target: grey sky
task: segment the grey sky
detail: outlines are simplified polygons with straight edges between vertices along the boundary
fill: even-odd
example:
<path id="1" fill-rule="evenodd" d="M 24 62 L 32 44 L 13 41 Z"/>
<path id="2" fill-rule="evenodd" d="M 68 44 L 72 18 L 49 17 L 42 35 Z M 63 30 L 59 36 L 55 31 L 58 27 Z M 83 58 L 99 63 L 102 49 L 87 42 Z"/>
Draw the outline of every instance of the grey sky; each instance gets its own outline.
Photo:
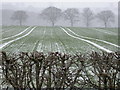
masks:
<path id="1" fill-rule="evenodd" d="M 26 1 L 22 2 L 2 2 L 2 7 L 1 9 L 5 10 L 4 13 L 4 23 L 6 24 L 10 23 L 8 24 L 11 24 L 11 22 L 14 22 L 10 20 L 10 18 L 13 13 L 13 11 L 17 10 L 24 10 L 28 12 L 29 13 L 29 17 L 31 17 L 27 20 L 27 24 L 35 24 L 35 25 L 39 23 L 41 25 L 43 24 L 43 21 L 38 20 L 38 16 L 41 12 L 44 9 L 50 6 L 54 6 L 63 10 L 64 10 L 68 8 L 78 8 L 81 14 L 83 9 L 83 8 L 88 7 L 90 7 L 93 11 L 96 14 L 101 11 L 104 10 L 112 10 L 115 14 L 117 17 L 118 13 L 117 15 L 118 11 L 118 3 L 116 2 L 73 2 L 74 1 L 72 0 L 72 2 L 25 2 Z M 46 26 L 46 21 L 45 24 Z M 11 9 L 12 11 L 10 11 Z M 116 23 L 115 25 L 117 25 Z M 31 21 L 33 22 L 30 22 Z M 41 23 L 42 21 L 42 24 Z"/>
<path id="2" fill-rule="evenodd" d="M 99 8 L 100 10 L 105 9 L 109 9 L 115 12 L 116 14 L 117 12 L 118 3 L 116 2 L 3 2 L 2 5 L 2 9 L 10 9 L 17 10 L 15 9 L 20 10 L 18 9 L 23 10 L 34 11 L 38 11 L 45 8 L 49 6 L 53 6 L 63 9 L 63 10 L 67 8 L 78 8 L 78 9 L 80 8 L 89 7 L 93 9 L 97 9 Z"/>

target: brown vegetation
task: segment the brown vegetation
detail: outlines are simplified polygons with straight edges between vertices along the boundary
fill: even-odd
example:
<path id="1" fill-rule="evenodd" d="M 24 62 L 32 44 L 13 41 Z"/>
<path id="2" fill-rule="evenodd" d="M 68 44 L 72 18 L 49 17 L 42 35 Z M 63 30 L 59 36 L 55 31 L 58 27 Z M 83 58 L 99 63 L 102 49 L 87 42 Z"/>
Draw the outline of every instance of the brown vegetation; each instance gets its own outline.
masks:
<path id="1" fill-rule="evenodd" d="M 7 85 L 11 85 L 15 90 L 19 89 L 32 88 L 35 90 L 39 90 L 42 88 L 60 88 L 64 89 L 65 88 L 69 88 L 72 90 L 72 88 L 95 88 L 101 90 L 109 90 L 107 89 L 112 90 L 120 89 L 120 77 L 119 79 L 120 73 L 120 54 L 118 53 L 101 53 L 93 52 L 90 54 L 85 55 L 79 53 L 74 55 L 64 54 L 56 52 L 52 52 L 48 54 L 45 54 L 41 52 L 23 52 L 16 54 L 9 54 L 9 55 L 5 52 L 1 52 L 2 58 L 2 69 L 4 78 L 3 79 L 2 85 L 7 84 Z"/>

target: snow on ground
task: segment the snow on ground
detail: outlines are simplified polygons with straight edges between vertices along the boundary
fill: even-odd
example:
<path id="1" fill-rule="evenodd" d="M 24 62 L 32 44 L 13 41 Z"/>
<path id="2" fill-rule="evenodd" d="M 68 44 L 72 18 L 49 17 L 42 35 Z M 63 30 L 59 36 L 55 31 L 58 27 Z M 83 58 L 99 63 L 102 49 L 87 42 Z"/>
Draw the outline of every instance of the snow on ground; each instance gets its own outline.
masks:
<path id="1" fill-rule="evenodd" d="M 96 30 L 100 32 L 105 33 L 111 35 L 119 35 L 117 33 L 106 30 L 100 29 L 94 29 L 92 30 Z"/>
<path id="2" fill-rule="evenodd" d="M 55 44 L 57 48 L 58 52 L 61 52 L 60 45 L 59 47 L 58 43 L 55 43 Z"/>
<path id="3" fill-rule="evenodd" d="M 32 31 L 37 27 L 33 27 L 28 33 L 22 36 L 12 40 L 2 44 L 0 44 L 0 49 L 1 49 L 15 41 L 16 41 L 25 37 L 32 33 Z"/>
<path id="4" fill-rule="evenodd" d="M 40 46 L 37 47 L 37 51 L 42 52 L 43 52 L 43 45 L 44 47 L 43 42 L 45 40 L 43 40 L 45 36 L 46 30 L 44 30 L 42 38 L 42 42 L 41 40 L 39 44 L 38 45 Z"/>
<path id="5" fill-rule="evenodd" d="M 80 37 L 83 38 L 94 40 L 102 42 L 116 47 L 120 48 L 120 46 L 107 41 L 99 39 L 97 39 L 89 37 L 82 36 L 77 34 L 71 30 L 72 29 L 66 28 L 75 35 Z"/>
<path id="6" fill-rule="evenodd" d="M 31 26 L 27 28 L 23 31 L 17 34 L 10 37 L 5 38 L 0 40 L 1 41 L 13 38 L 18 36 L 22 34 L 28 30 L 30 27 L 31 29 Z"/>
<path id="7" fill-rule="evenodd" d="M 67 32 L 64 28 L 60 27 L 65 33 L 71 37 L 81 40 L 90 44 L 100 49 L 109 53 L 110 53 L 114 52 L 101 46 L 95 43 L 85 39 L 78 37 L 72 35 Z"/>

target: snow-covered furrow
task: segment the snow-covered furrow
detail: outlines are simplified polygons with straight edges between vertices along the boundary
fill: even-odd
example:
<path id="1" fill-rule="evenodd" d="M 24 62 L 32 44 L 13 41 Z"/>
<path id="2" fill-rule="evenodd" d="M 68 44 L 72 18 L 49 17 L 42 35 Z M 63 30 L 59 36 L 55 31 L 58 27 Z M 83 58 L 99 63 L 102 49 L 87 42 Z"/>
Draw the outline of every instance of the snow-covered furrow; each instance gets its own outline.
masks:
<path id="1" fill-rule="evenodd" d="M 55 45 L 56 49 L 55 47 L 56 51 L 56 52 L 65 53 L 66 53 L 65 46 L 64 47 L 60 41 L 57 42 L 56 40 Z"/>
<path id="2" fill-rule="evenodd" d="M 54 52 L 61 52 L 61 48 L 60 45 L 58 44 L 57 40 L 55 40 L 55 42 L 54 42 L 53 46 L 51 48 L 53 48 Z M 56 35 L 56 33 L 53 32 L 53 30 L 51 30 L 51 38 L 55 38 L 54 34 Z M 51 44 L 52 44 L 52 41 Z M 54 33 L 54 34 L 53 34 Z"/>
<path id="3" fill-rule="evenodd" d="M 0 40 L 1 41 L 13 38 L 18 36 L 22 34 L 28 30 L 30 27 L 31 29 L 31 26 L 27 28 L 23 31 L 15 35 L 5 38 Z"/>
<path id="4" fill-rule="evenodd" d="M 39 52 L 41 51 L 42 43 L 39 43 L 37 49 L 38 53 Z"/>
<path id="5" fill-rule="evenodd" d="M 49 40 L 47 43 L 46 41 L 45 47 L 46 45 L 46 50 L 47 52 L 51 52 L 51 42 Z"/>
<path id="6" fill-rule="evenodd" d="M 42 42 L 40 53 L 41 52 L 43 52 L 44 46 Z"/>
<path id="7" fill-rule="evenodd" d="M 62 48 L 64 53 L 68 53 L 67 52 L 64 45 L 63 45 L 61 41 L 60 44 Z"/>
<path id="8" fill-rule="evenodd" d="M 14 27 L 9 27 L 7 30 L 2 28 L 1 29 L 2 34 L 8 32 L 10 32 L 8 31 L 14 29 Z"/>
<path id="9" fill-rule="evenodd" d="M 94 29 L 92 30 L 96 30 L 100 32 L 105 33 L 111 35 L 118 35 L 118 34 L 113 32 L 100 29 Z"/>
<path id="10" fill-rule="evenodd" d="M 55 49 L 57 49 L 55 50 L 56 52 L 60 52 L 60 53 L 66 53 L 65 46 L 62 43 L 60 39 L 60 38 L 58 39 L 58 36 L 56 35 L 56 31 L 53 32 L 53 30 L 51 31 L 51 36 L 52 38 L 56 38 L 56 40 L 55 40 L 55 45 L 54 46 L 55 46 Z M 57 37 L 57 38 L 56 37 Z"/>
<path id="11" fill-rule="evenodd" d="M 78 37 L 72 35 L 67 32 L 64 28 L 60 27 L 65 33 L 71 37 L 81 40 L 90 44 L 106 52 L 110 53 L 114 52 L 101 46 L 95 43 L 85 39 Z"/>
<path id="12" fill-rule="evenodd" d="M 37 40 L 34 44 L 34 45 L 32 49 L 33 53 L 35 48 L 36 48 Z"/>
<path id="13" fill-rule="evenodd" d="M 37 27 L 33 27 L 28 33 L 22 36 L 12 40 L 7 42 L 0 45 L 0 49 L 1 49 L 15 41 L 16 41 L 25 37 L 32 33 L 32 31 Z"/>
<path id="14" fill-rule="evenodd" d="M 50 42 L 49 48 L 50 48 L 49 50 L 51 53 L 52 49 L 52 43 Z"/>
<path id="15" fill-rule="evenodd" d="M 57 48 L 58 52 L 61 52 L 60 45 L 59 47 L 58 43 L 55 43 L 55 44 Z"/>
<path id="16" fill-rule="evenodd" d="M 46 30 L 44 30 L 43 36 L 44 34 L 42 42 L 42 47 L 41 52 L 44 52 L 45 50 L 45 44 L 44 40 L 46 32 Z"/>
<path id="17" fill-rule="evenodd" d="M 37 51 L 42 52 L 43 52 L 43 43 L 46 31 L 47 30 L 44 30 L 42 38 L 42 40 L 41 40 L 37 49 Z"/>
<path id="18" fill-rule="evenodd" d="M 2 34 L 8 32 L 8 30 L 6 31 L 1 30 Z"/>
<path id="19" fill-rule="evenodd" d="M 75 35 L 80 37 L 83 38 L 94 40 L 102 42 L 116 47 L 120 48 L 120 46 L 107 41 L 99 39 L 97 39 L 89 37 L 82 36 L 77 34 L 71 30 L 72 29 L 66 28 Z"/>

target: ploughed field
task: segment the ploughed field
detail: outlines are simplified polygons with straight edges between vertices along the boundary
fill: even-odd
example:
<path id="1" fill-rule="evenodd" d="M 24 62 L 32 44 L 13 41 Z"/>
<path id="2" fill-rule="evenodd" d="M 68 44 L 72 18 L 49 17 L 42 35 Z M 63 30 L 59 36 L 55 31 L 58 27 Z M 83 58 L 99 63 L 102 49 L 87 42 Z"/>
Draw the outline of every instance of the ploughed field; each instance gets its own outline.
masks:
<path id="1" fill-rule="evenodd" d="M 118 44 L 118 29 L 116 28 L 89 28 L 71 27 L 50 27 L 32 26 L 3 26 L 0 31 L 2 36 L 1 35 L 0 42 L 0 50 L 10 52 L 30 52 L 35 51 L 47 53 L 50 52 L 59 52 L 63 53 L 74 54 L 78 52 L 84 53 L 88 53 L 92 51 L 100 52 L 104 51 L 105 52 L 111 52 L 118 51 L 120 47 Z"/>

